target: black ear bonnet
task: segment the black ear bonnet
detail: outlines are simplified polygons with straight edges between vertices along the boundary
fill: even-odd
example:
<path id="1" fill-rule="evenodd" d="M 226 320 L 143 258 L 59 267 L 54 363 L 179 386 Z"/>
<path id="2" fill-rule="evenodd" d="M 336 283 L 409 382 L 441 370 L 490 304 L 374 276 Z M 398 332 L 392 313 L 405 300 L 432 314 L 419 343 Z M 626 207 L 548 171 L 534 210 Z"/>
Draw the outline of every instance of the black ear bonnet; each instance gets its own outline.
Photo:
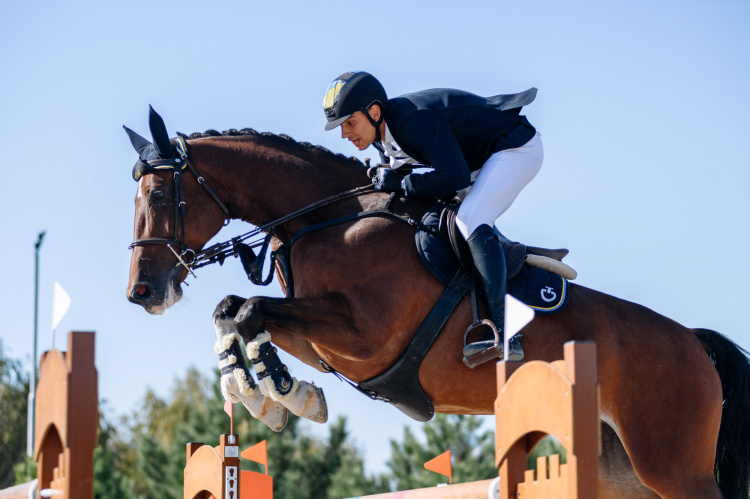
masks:
<path id="1" fill-rule="evenodd" d="M 185 152 L 184 142 L 180 140 L 174 145 L 170 140 L 163 119 L 149 105 L 149 125 L 153 141 L 149 141 L 127 127 L 123 126 L 135 150 L 139 153 L 139 158 L 133 168 L 132 175 L 134 180 L 138 181 L 145 174 L 151 173 L 156 170 L 163 169 L 185 168 L 185 163 L 180 159 Z"/>

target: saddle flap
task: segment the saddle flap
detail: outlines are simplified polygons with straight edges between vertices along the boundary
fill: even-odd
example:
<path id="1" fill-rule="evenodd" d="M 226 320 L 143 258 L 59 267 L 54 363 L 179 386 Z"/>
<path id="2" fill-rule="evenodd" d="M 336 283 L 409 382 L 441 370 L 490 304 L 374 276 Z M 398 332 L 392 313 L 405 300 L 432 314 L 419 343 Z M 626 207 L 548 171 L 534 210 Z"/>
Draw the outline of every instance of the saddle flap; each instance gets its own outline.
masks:
<path id="1" fill-rule="evenodd" d="M 458 229 L 456 222 L 456 218 L 459 204 L 452 203 L 446 205 L 440 214 L 438 228 L 439 232 L 449 241 L 454 254 L 462 268 L 471 274 L 473 267 L 473 259 L 465 239 Z"/>
<path id="2" fill-rule="evenodd" d="M 465 239 L 459 230 L 456 224 L 456 220 L 457 212 L 460 206 L 460 203 L 449 203 L 444 207 L 440 213 L 438 229 L 442 236 L 449 241 L 455 257 L 462 268 L 470 274 L 473 272 L 473 258 Z M 523 244 L 511 241 L 494 228 L 500 240 L 506 258 L 507 274 L 507 278 L 511 279 L 516 276 L 523 266 L 526 257 L 527 247 Z"/>

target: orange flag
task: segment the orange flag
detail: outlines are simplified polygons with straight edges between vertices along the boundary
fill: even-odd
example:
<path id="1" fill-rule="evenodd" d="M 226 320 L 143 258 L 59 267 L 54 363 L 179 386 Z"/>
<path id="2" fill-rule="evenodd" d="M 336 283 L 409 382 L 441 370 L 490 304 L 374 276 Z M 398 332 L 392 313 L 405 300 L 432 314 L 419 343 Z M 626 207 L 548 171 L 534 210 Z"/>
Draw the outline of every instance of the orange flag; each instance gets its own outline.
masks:
<path id="1" fill-rule="evenodd" d="M 451 485 L 452 483 L 452 471 L 450 457 L 450 450 L 430 460 L 423 465 L 426 469 L 449 477 Z"/>
<path id="2" fill-rule="evenodd" d="M 255 462 L 265 465 L 266 475 L 268 475 L 267 455 L 266 440 L 264 440 L 244 450 L 241 454 L 241 458 L 242 457 L 249 460 Z"/>

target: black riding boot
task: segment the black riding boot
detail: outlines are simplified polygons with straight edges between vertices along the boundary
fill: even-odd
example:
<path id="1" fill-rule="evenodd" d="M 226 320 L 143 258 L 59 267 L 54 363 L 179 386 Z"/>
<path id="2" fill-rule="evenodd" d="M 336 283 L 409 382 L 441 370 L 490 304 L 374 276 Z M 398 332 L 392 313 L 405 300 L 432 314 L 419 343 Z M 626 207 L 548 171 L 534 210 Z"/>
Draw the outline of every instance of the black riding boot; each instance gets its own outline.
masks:
<path id="1" fill-rule="evenodd" d="M 499 335 L 499 344 L 495 345 L 495 337 L 491 331 L 479 341 L 465 345 L 464 352 L 465 361 L 473 355 L 486 352 L 486 356 L 474 357 L 479 362 L 466 362 L 471 367 L 492 358 L 503 356 L 503 336 L 505 305 L 505 297 L 507 290 L 507 270 L 504 252 L 497 235 L 491 226 L 484 224 L 476 229 L 467 240 L 473 259 L 476 270 L 474 279 L 480 283 L 486 297 L 489 309 L 490 319 L 496 327 Z M 524 355 L 518 334 L 509 341 L 509 359 L 515 361 L 523 359 Z"/>

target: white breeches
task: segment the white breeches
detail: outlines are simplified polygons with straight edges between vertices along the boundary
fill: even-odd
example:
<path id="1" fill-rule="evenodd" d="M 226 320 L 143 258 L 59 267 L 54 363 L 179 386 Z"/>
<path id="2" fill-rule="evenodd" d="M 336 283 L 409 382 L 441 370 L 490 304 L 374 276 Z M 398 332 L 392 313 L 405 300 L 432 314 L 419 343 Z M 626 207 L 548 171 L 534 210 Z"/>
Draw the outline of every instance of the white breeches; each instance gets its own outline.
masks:
<path id="1" fill-rule="evenodd" d="M 537 174 L 542 166 L 543 158 L 543 148 L 540 135 L 538 132 L 529 142 L 518 148 L 500 151 L 490 156 L 483 166 L 478 176 L 459 209 L 456 218 L 457 226 L 465 238 L 469 237 L 477 227 L 483 224 L 493 225 L 496 219 L 508 209 L 521 191 Z"/>

